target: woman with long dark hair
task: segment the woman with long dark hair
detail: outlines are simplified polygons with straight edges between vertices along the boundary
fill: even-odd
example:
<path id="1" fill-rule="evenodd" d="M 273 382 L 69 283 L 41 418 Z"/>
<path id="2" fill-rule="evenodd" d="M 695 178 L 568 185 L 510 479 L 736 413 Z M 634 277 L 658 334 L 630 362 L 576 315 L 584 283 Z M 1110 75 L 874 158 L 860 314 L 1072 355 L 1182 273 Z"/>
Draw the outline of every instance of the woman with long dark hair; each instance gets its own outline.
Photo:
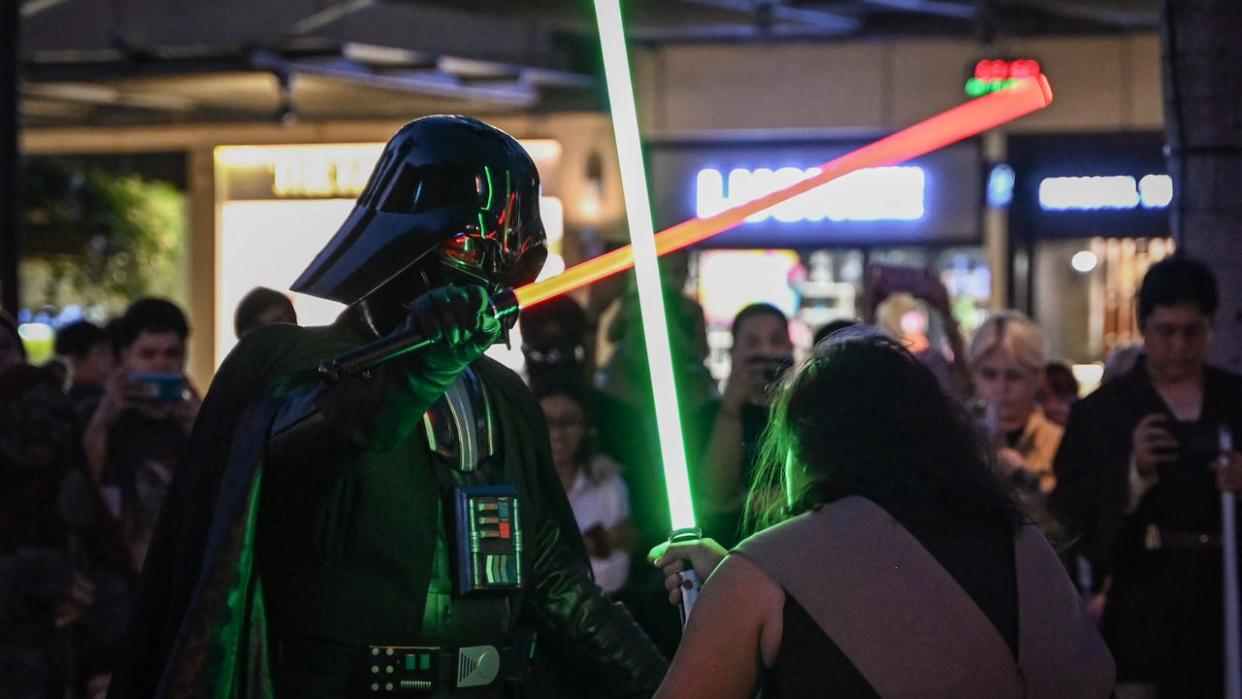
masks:
<path id="1" fill-rule="evenodd" d="M 996 476 L 970 421 L 925 367 L 900 345 L 862 329 L 830 338 L 783 381 L 746 512 L 754 534 L 728 555 L 709 541 L 652 552 L 667 575 L 671 601 L 679 602 L 682 559 L 688 559 L 706 581 L 659 697 L 750 697 L 762 686 L 765 698 L 814 696 L 946 699 L 1107 697 L 1113 685 L 1113 663 L 1052 549 L 1023 515 L 1009 487 Z"/>

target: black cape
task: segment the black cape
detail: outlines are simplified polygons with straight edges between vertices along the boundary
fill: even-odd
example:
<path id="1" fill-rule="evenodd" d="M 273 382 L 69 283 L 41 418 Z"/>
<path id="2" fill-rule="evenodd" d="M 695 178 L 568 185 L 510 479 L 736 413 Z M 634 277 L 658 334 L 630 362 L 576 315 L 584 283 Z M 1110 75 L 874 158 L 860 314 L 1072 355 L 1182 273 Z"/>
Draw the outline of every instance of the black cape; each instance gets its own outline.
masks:
<path id="1" fill-rule="evenodd" d="M 221 366 L 202 405 L 188 448 L 178 467 L 148 554 L 123 654 L 115 671 L 109 693 L 111 698 L 180 696 L 273 697 L 266 664 L 268 655 L 263 598 L 254 557 L 263 457 L 270 426 L 288 390 L 313 380 L 317 363 L 356 346 L 358 338 L 342 331 L 341 323 L 321 329 L 272 324 L 245 337 Z M 561 494 L 534 500 L 544 515 L 559 522 L 561 532 L 576 532 L 572 512 L 552 468 L 523 469 L 521 463 L 551 463 L 545 439 L 505 439 L 506 475 L 523 491 Z M 519 406 L 519 410 L 498 410 L 503 435 L 547 434 L 538 407 L 515 374 L 485 358 L 474 365 L 498 404 Z M 578 536 L 565 536 L 563 540 L 589 570 L 584 547 Z"/>

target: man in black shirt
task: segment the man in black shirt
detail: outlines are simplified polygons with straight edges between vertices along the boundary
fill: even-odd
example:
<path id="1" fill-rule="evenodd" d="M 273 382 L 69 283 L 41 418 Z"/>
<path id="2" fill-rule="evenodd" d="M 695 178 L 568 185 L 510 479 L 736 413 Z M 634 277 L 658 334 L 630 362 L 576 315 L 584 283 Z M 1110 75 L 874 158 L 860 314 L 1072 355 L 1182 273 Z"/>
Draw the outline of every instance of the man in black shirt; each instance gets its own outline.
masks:
<path id="1" fill-rule="evenodd" d="M 1093 612 L 1102 614 L 1102 629 L 1117 662 L 1118 682 L 1154 685 L 1161 697 L 1222 697 L 1222 599 L 1220 490 L 1240 491 L 1242 459 L 1221 434 L 1242 435 L 1242 377 L 1205 364 L 1218 292 L 1212 274 L 1203 264 L 1177 256 L 1151 266 L 1139 291 L 1138 314 L 1145 352 L 1132 369 L 1073 406 L 1054 468 L 1058 484 L 1049 499 L 1049 508 L 1079 539 L 1078 550 L 1092 565 Z"/>

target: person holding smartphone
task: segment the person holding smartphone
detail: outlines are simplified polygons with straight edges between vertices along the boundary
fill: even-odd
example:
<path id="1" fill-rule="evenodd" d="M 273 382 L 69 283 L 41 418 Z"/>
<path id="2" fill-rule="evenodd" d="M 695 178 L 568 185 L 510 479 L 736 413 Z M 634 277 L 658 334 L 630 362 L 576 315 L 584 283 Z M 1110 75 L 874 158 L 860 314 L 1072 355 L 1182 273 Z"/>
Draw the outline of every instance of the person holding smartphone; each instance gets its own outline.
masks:
<path id="1" fill-rule="evenodd" d="M 1242 435 L 1242 376 L 1206 364 L 1218 298 L 1215 280 L 1205 264 L 1180 256 L 1159 261 L 1148 270 L 1138 294 L 1137 311 L 1144 349 L 1133 368 L 1074 405 L 1054 464 L 1057 486 L 1049 498 L 1049 508 L 1079 540 L 1077 552 L 1091 562 L 1091 605 L 1117 661 L 1119 682 L 1154 687 L 1161 697 L 1222 697 L 1223 655 L 1220 491 L 1242 491 L 1242 457 L 1222 436 Z"/>
<path id="2" fill-rule="evenodd" d="M 746 306 L 735 316 L 732 326 L 731 370 L 720 399 L 709 402 L 702 412 L 697 424 L 706 426 L 698 464 L 699 508 L 705 531 L 727 545 L 736 542 L 745 496 L 757 458 L 759 440 L 767 426 L 771 399 L 769 389 L 793 359 L 793 345 L 789 335 L 788 320 L 781 310 L 771 304 L 760 303 Z"/>
<path id="3" fill-rule="evenodd" d="M 111 375 L 98 405 L 87 425 L 83 438 L 89 470 L 100 485 L 104 500 L 114 516 L 121 521 L 135 571 L 141 569 L 165 494 L 193 424 L 201 400 L 185 375 L 186 341 L 190 330 L 184 314 L 176 305 L 164 299 L 148 298 L 133 302 L 120 321 L 121 366 Z"/>
<path id="4" fill-rule="evenodd" d="M 969 349 L 977 398 L 984 403 L 992 424 L 986 425 L 994 442 L 996 464 L 1002 474 L 1036 502 L 1052 489 L 1055 482 L 1052 471 L 1052 462 L 1062 438 L 1062 428 L 1046 418 L 1037 401 L 1046 363 L 1046 343 L 1040 330 L 1031 319 L 1017 311 L 1005 311 L 989 317 L 973 334 Z"/>

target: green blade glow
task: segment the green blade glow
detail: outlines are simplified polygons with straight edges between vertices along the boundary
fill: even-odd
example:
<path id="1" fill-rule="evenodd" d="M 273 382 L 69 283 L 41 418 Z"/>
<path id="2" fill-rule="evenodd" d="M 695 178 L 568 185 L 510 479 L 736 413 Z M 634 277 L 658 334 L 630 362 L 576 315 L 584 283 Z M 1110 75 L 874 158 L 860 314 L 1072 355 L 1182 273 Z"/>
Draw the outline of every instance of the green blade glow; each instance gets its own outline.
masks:
<path id="1" fill-rule="evenodd" d="M 623 29 L 619 0 L 594 0 L 619 161 L 647 352 L 672 528 L 676 530 L 695 526 L 695 521 L 661 284 L 631 76 Z"/>

